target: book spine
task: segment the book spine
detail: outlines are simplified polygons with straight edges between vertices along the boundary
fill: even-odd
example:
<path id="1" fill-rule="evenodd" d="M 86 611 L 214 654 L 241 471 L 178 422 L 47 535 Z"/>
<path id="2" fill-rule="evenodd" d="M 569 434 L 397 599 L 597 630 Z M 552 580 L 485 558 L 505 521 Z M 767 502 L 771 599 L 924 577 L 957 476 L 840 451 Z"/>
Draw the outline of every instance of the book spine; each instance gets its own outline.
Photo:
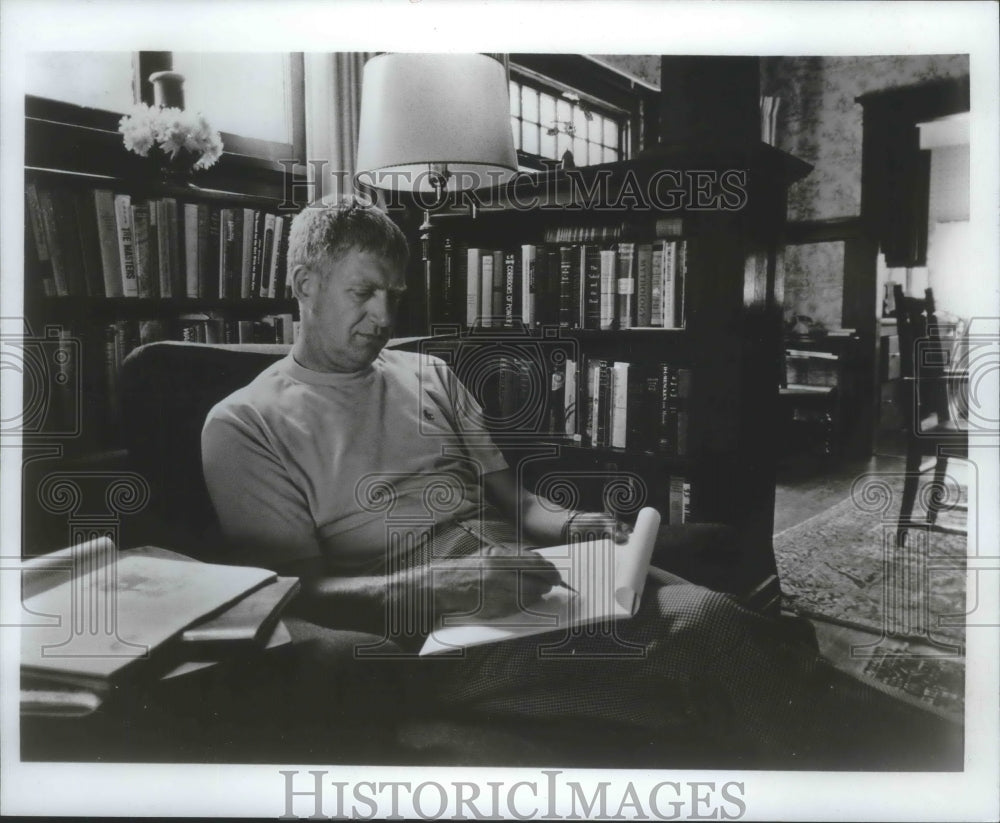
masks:
<path id="1" fill-rule="evenodd" d="M 676 284 L 675 291 L 676 296 L 675 307 L 675 327 L 682 328 L 686 325 L 686 311 L 685 307 L 686 293 L 686 285 L 689 269 L 689 245 L 686 240 L 678 241 L 678 260 L 675 277 Z"/>
<path id="2" fill-rule="evenodd" d="M 180 208 L 181 204 L 174 198 L 168 197 L 163 199 L 168 237 L 168 253 L 170 264 L 170 296 L 176 297 L 183 296 L 186 292 L 186 269 L 184 223 Z"/>
<path id="3" fill-rule="evenodd" d="M 548 382 L 549 387 L 546 409 L 545 431 L 554 434 L 565 434 L 566 388 L 566 371 L 567 363 L 563 361 L 551 363 Z"/>
<path id="4" fill-rule="evenodd" d="M 617 361 L 613 364 L 612 379 L 612 402 L 610 432 L 610 446 L 617 448 L 626 448 L 628 437 L 628 395 L 630 363 Z"/>
<path id="5" fill-rule="evenodd" d="M 599 360 L 597 371 L 597 393 L 596 414 L 594 422 L 594 435 L 596 446 L 605 447 L 610 444 L 611 428 L 611 416 L 613 405 L 613 364 L 605 360 Z"/>
<path id="6" fill-rule="evenodd" d="M 131 197 L 126 194 L 115 195 L 115 208 L 117 228 L 117 233 L 121 263 L 122 295 L 126 297 L 138 297 L 139 293 L 136 271 L 135 252 L 133 237 Z"/>
<path id="7" fill-rule="evenodd" d="M 275 244 L 275 231 L 278 219 L 276 215 L 268 213 L 263 216 L 262 231 L 258 225 L 259 243 L 259 250 L 256 257 L 256 264 L 260 272 L 260 296 L 266 298 L 273 298 L 275 294 L 274 272 Z"/>
<path id="8" fill-rule="evenodd" d="M 579 371 L 577 361 L 568 358 L 565 364 L 564 411 L 564 431 L 567 436 L 575 439 L 578 433 L 577 429 L 578 411 L 578 375 Z"/>
<path id="9" fill-rule="evenodd" d="M 479 290 L 482 282 L 482 266 L 483 250 L 478 248 L 470 248 L 467 253 L 466 292 L 466 326 L 471 327 L 476 326 L 480 304 Z"/>
<path id="10" fill-rule="evenodd" d="M 451 296 L 449 307 L 449 319 L 451 323 L 462 324 L 465 318 L 466 309 L 465 302 L 465 292 L 468 268 L 468 247 L 466 243 L 459 241 L 454 244 L 452 261 L 453 277 Z"/>
<path id="11" fill-rule="evenodd" d="M 504 252 L 500 250 L 492 251 L 493 281 L 493 286 L 491 306 L 491 310 L 494 326 L 502 326 L 504 316 L 505 282 L 503 275 L 504 269 Z"/>
<path id="12" fill-rule="evenodd" d="M 147 267 L 148 297 L 160 297 L 160 275 L 161 266 L 169 261 L 160 261 L 160 236 L 162 229 L 160 222 L 160 213 L 157 199 L 146 201 L 148 220 L 148 236 Z M 140 280 L 140 289 L 143 284 Z"/>
<path id="13" fill-rule="evenodd" d="M 34 182 L 26 184 L 26 200 L 28 219 L 33 237 L 38 269 L 38 276 L 41 281 L 41 290 L 44 296 L 56 296 L 56 290 L 50 253 L 50 244 L 39 198 L 38 188 Z"/>
<path id="14" fill-rule="evenodd" d="M 276 231 L 277 251 L 276 274 L 277 279 L 276 286 L 276 296 L 289 298 L 293 297 L 293 284 L 287 270 L 287 258 L 289 234 L 292 220 L 291 216 L 282 217 L 282 223 L 280 232 Z"/>
<path id="15" fill-rule="evenodd" d="M 662 316 L 663 320 L 662 324 L 664 328 L 676 328 L 675 319 L 676 302 L 675 285 L 675 276 L 677 265 L 677 241 L 664 241 L 663 254 L 663 282 L 662 289 L 663 301 Z"/>
<path id="16" fill-rule="evenodd" d="M 617 295 L 617 304 L 616 311 L 618 328 L 623 329 L 631 328 L 635 324 L 636 310 L 635 303 L 636 281 L 634 268 L 635 262 L 635 243 L 620 243 L 618 246 L 616 291 Z"/>
<path id="17" fill-rule="evenodd" d="M 652 244 L 639 244 L 636 250 L 636 326 L 647 327 L 652 325 L 651 313 L 652 291 Z"/>
<path id="18" fill-rule="evenodd" d="M 122 297 L 122 271 L 113 193 L 106 189 L 95 189 L 93 193 L 101 257 L 104 293 L 108 297 Z"/>
<path id="19" fill-rule="evenodd" d="M 480 299 L 480 308 L 481 326 L 490 328 L 494 323 L 492 304 L 494 274 L 494 261 L 492 253 L 487 252 L 482 255 L 481 266 Z"/>
<path id="20" fill-rule="evenodd" d="M 521 248 L 521 311 L 522 319 L 526 327 L 530 328 L 536 325 L 537 285 L 536 267 L 538 256 L 538 248 L 532 244 L 523 244 Z"/>
<path id="21" fill-rule="evenodd" d="M 517 301 L 515 292 L 516 276 L 516 264 L 517 256 L 514 251 L 504 252 L 504 267 L 503 271 L 504 297 L 503 326 L 509 328 L 514 326 L 515 320 L 520 311 L 520 307 L 516 305 Z"/>
<path id="22" fill-rule="evenodd" d="M 668 523 L 672 525 L 682 524 L 690 521 L 690 482 L 683 477 L 673 476 L 669 478 L 668 491 Z"/>
<path id="23" fill-rule="evenodd" d="M 56 244 L 61 253 L 61 264 L 69 296 L 81 297 L 89 294 L 84 267 L 77 210 L 74 193 L 71 189 L 59 186 L 51 188 L 51 194 L 54 212 Z"/>
<path id="24" fill-rule="evenodd" d="M 260 292 L 260 274 L 255 265 L 256 259 L 257 245 L 260 239 L 257 229 L 256 213 L 254 209 L 244 208 L 241 215 L 241 239 L 239 276 L 237 281 L 240 285 L 234 292 L 233 297 L 238 296 L 242 299 L 259 296 Z"/>
<path id="25" fill-rule="evenodd" d="M 631 450 L 640 451 L 649 451 L 651 432 L 649 421 L 650 396 L 648 386 L 651 379 L 655 382 L 655 377 L 645 368 L 633 363 L 629 367 L 627 393 L 627 420 L 626 447 Z M 654 390 L 652 397 L 654 401 L 657 397 Z"/>
<path id="26" fill-rule="evenodd" d="M 585 245 L 581 261 L 582 265 L 581 272 L 584 289 L 582 298 L 584 302 L 580 328 L 597 330 L 601 328 L 602 284 L 602 264 L 600 251 L 595 245 Z"/>
<path id="27" fill-rule="evenodd" d="M 617 281 L 617 252 L 613 250 L 600 250 L 600 300 L 599 329 L 604 330 L 613 330 L 616 326 Z"/>
<path id="28" fill-rule="evenodd" d="M 559 272 L 559 302 L 558 321 L 561 328 L 577 328 L 577 323 L 576 307 L 573 298 L 575 291 L 576 278 L 574 276 L 575 247 L 571 246 L 561 246 L 559 250 L 560 257 Z"/>
<path id="29" fill-rule="evenodd" d="M 74 201 L 81 254 L 81 262 L 84 274 L 86 293 L 91 297 L 104 297 L 103 267 L 97 223 L 96 211 L 92 191 L 79 190 L 75 192 Z"/>
<path id="30" fill-rule="evenodd" d="M 203 258 L 199 263 L 199 297 L 215 298 L 220 296 L 218 291 L 219 279 L 221 220 L 221 212 L 219 208 L 205 204 L 199 204 L 199 251 Z M 205 225 L 204 244 L 202 244 L 202 232 L 201 217 L 204 205 Z"/>
<path id="31" fill-rule="evenodd" d="M 664 261 L 664 249 L 661 244 L 653 248 L 651 257 L 650 276 L 651 285 L 650 292 L 650 325 L 656 327 L 663 327 L 663 305 L 662 284 Z"/>
<path id="32" fill-rule="evenodd" d="M 131 204 L 131 214 L 134 250 L 135 270 L 137 285 L 137 297 L 142 298 L 148 298 L 153 296 L 150 276 L 149 204 L 143 202 Z"/>
<path id="33" fill-rule="evenodd" d="M 151 218 L 151 225 L 155 217 L 156 230 L 157 260 L 157 291 L 159 297 L 172 297 L 172 275 L 170 255 L 170 240 L 166 204 L 160 199 L 150 202 Z"/>
<path id="34" fill-rule="evenodd" d="M 58 230 L 58 218 L 56 213 L 55 196 L 47 187 L 39 187 L 37 191 L 42 219 L 44 224 L 53 276 L 54 292 L 56 296 L 70 296 L 70 291 L 65 259 L 65 252 Z"/>
<path id="35" fill-rule="evenodd" d="M 198 204 L 186 203 L 184 207 L 184 242 L 185 280 L 183 294 L 189 298 L 198 298 L 199 224 Z"/>

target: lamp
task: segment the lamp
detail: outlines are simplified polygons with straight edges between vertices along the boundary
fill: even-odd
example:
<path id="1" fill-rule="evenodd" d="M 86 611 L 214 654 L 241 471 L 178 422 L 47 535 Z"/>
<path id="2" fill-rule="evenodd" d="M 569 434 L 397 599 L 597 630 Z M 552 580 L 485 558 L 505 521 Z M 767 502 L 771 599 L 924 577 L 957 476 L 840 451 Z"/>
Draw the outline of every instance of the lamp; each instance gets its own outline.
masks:
<path id="1" fill-rule="evenodd" d="M 364 66 L 356 181 L 376 188 L 433 195 L 429 204 L 426 195 L 418 198 L 425 211 L 421 237 L 427 298 L 427 324 L 430 329 L 430 292 L 433 277 L 430 256 L 430 210 L 442 205 L 447 193 L 498 185 L 508 179 L 518 168 L 511 130 L 509 92 L 505 68 L 497 59 L 483 54 L 383 54 L 370 59 Z"/>

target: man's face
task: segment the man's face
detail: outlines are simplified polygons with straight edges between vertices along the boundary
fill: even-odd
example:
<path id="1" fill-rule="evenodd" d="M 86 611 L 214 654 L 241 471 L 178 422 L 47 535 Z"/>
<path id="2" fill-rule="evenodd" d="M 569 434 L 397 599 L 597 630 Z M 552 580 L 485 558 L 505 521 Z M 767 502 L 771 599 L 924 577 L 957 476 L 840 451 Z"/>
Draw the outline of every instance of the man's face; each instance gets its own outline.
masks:
<path id="1" fill-rule="evenodd" d="M 302 365 L 318 371 L 353 372 L 361 370 L 373 362 L 390 337 L 398 305 L 405 288 L 405 275 L 402 265 L 375 254 L 350 248 L 331 260 L 326 260 L 312 268 L 313 281 L 307 301 L 303 306 L 302 346 L 297 353 L 302 355 Z"/>

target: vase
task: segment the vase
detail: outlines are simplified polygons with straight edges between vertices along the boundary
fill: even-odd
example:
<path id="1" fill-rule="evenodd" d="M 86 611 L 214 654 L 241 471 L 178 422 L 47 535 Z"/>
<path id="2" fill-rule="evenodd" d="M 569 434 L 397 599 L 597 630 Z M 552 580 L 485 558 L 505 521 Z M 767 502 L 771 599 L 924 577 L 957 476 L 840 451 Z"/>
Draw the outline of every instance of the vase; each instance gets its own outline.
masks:
<path id="1" fill-rule="evenodd" d="M 158 147 L 153 147 L 150 151 L 148 156 L 152 172 L 161 184 L 185 187 L 194 187 L 193 180 L 195 173 L 195 164 L 200 158 L 201 154 L 185 149 L 181 149 L 173 156 L 163 151 Z"/>

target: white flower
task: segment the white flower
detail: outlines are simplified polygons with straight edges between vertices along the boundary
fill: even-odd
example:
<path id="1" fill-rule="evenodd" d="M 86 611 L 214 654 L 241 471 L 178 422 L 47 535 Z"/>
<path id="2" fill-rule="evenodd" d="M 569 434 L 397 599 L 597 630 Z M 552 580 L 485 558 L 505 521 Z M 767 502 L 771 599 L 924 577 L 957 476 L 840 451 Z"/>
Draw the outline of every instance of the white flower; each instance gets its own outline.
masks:
<path id="1" fill-rule="evenodd" d="M 174 108 L 161 108 L 140 104 L 132 112 L 121 119 L 119 126 L 126 149 L 144 157 L 148 156 L 150 150 L 155 146 L 172 159 L 183 149 L 200 157 L 193 166 L 197 169 L 204 169 L 214 165 L 222 154 L 223 146 L 219 132 L 212 129 L 202 114 Z"/>

